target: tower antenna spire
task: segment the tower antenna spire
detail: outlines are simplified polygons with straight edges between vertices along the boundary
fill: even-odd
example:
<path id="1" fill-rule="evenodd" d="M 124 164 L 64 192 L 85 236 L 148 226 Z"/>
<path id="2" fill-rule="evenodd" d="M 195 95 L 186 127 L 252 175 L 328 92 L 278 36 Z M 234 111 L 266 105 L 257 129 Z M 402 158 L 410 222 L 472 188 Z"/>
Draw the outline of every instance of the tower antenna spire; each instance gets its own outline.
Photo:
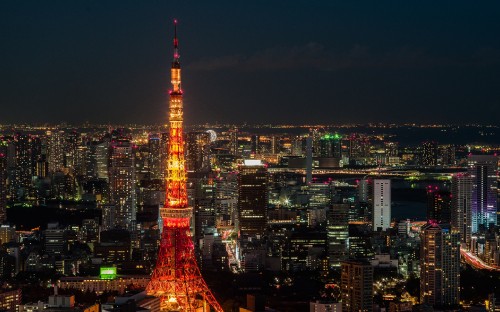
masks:
<path id="1" fill-rule="evenodd" d="M 180 57 L 178 49 L 178 45 L 177 30 L 177 23 L 178 23 L 177 19 L 174 19 L 173 24 L 174 22 L 174 57 L 174 61 L 179 61 L 179 57 Z"/>

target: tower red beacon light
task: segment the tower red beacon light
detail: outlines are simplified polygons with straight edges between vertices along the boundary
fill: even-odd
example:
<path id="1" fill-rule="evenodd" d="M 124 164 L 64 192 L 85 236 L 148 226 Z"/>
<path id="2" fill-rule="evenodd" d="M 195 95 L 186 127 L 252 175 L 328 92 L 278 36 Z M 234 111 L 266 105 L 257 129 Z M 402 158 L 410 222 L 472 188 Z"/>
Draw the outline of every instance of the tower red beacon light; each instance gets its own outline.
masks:
<path id="1" fill-rule="evenodd" d="M 177 20 L 174 20 L 174 49 L 173 60 L 171 64 L 171 80 L 172 88 L 169 92 L 169 136 L 166 185 L 166 197 L 164 207 L 160 208 L 160 214 L 163 221 L 163 229 L 158 254 L 157 262 L 149 283 L 146 289 L 147 293 L 160 298 L 160 311 L 210 311 L 210 307 L 213 311 L 223 311 L 208 287 L 201 274 L 195 258 L 194 245 L 191 237 L 190 224 L 192 213 L 192 207 L 188 207 L 186 180 L 187 182 L 184 153 L 183 122 L 183 99 L 181 85 L 181 68 L 179 60 L 177 29 Z"/>

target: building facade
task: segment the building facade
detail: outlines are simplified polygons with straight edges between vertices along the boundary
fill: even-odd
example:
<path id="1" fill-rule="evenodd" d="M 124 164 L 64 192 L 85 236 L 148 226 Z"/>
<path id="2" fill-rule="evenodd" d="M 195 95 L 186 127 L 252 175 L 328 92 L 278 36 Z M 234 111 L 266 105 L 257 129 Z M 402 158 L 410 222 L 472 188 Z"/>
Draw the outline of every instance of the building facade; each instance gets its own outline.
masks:
<path id="1" fill-rule="evenodd" d="M 430 222 L 422 228 L 420 236 L 421 241 L 420 258 L 421 271 L 420 276 L 420 303 L 426 304 L 438 307 L 451 306 L 459 304 L 460 296 L 460 236 L 459 232 L 448 224 L 439 224 L 435 222 Z"/>
<path id="2" fill-rule="evenodd" d="M 373 231 L 387 230 L 390 226 L 391 222 L 391 180 L 387 179 L 374 179 L 373 182 Z"/>

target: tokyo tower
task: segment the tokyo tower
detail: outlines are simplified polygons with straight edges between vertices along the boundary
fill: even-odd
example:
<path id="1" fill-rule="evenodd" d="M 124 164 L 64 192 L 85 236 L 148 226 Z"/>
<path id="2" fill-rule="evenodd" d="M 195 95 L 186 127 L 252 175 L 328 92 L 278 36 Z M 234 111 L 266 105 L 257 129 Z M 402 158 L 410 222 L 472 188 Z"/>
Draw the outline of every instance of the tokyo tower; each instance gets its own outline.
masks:
<path id="1" fill-rule="evenodd" d="M 160 209 L 160 214 L 163 221 L 163 229 L 156 266 L 146 290 L 148 294 L 161 298 L 161 311 L 210 311 L 210 307 L 216 311 L 223 311 L 208 287 L 201 274 L 195 258 L 194 245 L 191 237 L 190 224 L 192 213 L 192 208 L 188 206 L 187 197 L 183 129 L 183 94 L 181 86 L 181 69 L 179 59 L 177 32 L 177 21 L 174 19 L 174 54 L 171 66 L 171 78 L 172 90 L 170 90 L 169 111 L 169 140 L 168 149 L 166 199 L 164 207 Z"/>

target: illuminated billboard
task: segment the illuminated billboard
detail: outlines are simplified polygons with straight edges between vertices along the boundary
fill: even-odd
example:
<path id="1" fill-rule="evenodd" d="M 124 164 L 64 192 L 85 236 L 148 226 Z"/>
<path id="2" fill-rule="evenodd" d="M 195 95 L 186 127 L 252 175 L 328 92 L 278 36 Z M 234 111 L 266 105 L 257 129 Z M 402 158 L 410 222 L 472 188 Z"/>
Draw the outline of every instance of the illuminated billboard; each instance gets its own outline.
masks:
<path id="1" fill-rule="evenodd" d="M 101 267 L 100 270 L 100 278 L 103 279 L 112 279 L 116 278 L 117 273 L 116 267 Z"/>

